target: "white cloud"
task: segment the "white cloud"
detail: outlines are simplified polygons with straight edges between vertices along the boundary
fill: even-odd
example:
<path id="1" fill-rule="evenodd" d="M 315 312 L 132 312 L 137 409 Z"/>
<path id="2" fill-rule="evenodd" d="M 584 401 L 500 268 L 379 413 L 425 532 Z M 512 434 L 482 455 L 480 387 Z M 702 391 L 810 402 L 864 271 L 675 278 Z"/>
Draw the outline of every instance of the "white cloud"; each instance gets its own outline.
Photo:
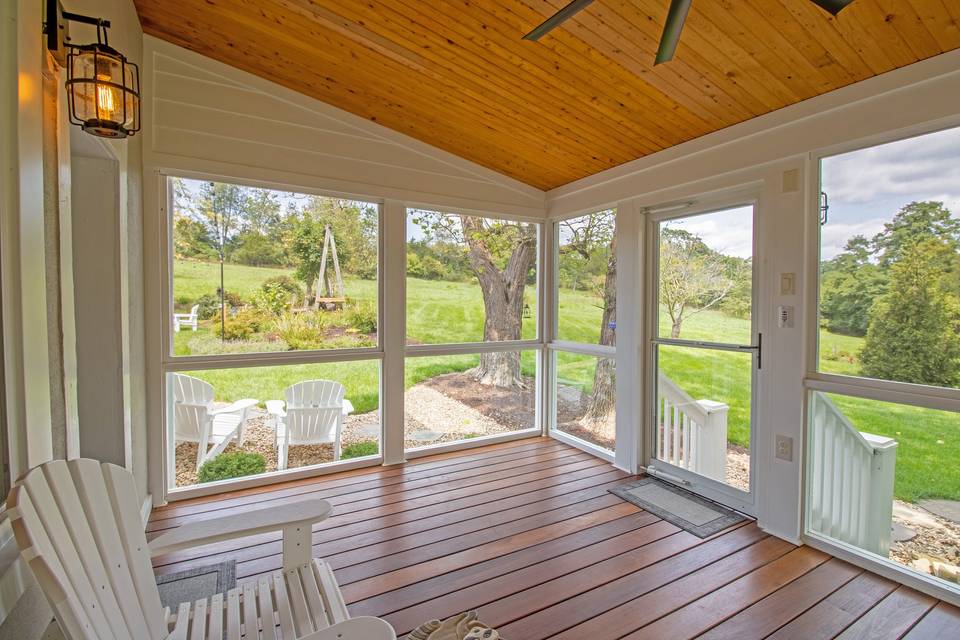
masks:
<path id="1" fill-rule="evenodd" d="M 895 200 L 905 203 L 914 200 L 942 200 L 951 210 L 960 215 L 960 127 L 856 151 L 823 160 L 823 185 L 833 203 L 868 205 L 873 202 Z"/>
<path id="2" fill-rule="evenodd" d="M 669 221 L 666 226 L 670 228 L 683 229 L 699 237 L 708 247 L 722 254 L 744 258 L 750 258 L 753 252 L 752 221 L 753 207 L 738 208 Z"/>
<path id="3" fill-rule="evenodd" d="M 847 241 L 854 236 L 861 235 L 869 239 L 881 230 L 886 220 L 877 218 L 862 222 L 849 224 L 837 223 L 829 223 L 821 228 L 821 259 L 828 260 L 834 257 L 843 251 Z"/>

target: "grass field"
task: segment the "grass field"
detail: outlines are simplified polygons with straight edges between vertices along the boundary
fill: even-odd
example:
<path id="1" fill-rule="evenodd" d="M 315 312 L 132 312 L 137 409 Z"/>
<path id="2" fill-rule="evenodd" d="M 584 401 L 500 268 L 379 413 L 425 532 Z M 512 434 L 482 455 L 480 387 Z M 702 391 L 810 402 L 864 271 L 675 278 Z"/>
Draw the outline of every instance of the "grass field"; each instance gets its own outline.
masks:
<path id="1" fill-rule="evenodd" d="M 960 474 L 943 472 L 944 462 L 960 459 L 960 414 L 892 405 L 842 396 L 833 400 L 860 430 L 897 439 L 899 443 L 895 494 L 900 498 L 911 501 L 924 497 L 960 498 Z M 693 397 L 714 399 L 731 405 L 728 420 L 730 441 L 741 446 L 749 445 L 750 387 L 750 357 L 744 354 L 665 346 L 660 354 L 661 369 Z M 336 363 L 193 372 L 213 384 L 219 400 L 253 397 L 261 399 L 281 398 L 287 385 L 302 379 L 325 378 L 341 380 L 358 413 L 377 409 L 379 390 L 379 361 Z M 407 339 L 423 343 L 479 341 L 482 337 L 483 307 L 479 289 L 475 283 L 454 283 L 408 279 Z M 561 339 L 591 343 L 598 342 L 601 313 L 597 299 L 588 293 L 563 290 L 559 298 Z M 751 323 L 710 310 L 693 316 L 684 323 L 682 337 L 701 340 L 749 343 Z M 862 339 L 821 331 L 822 371 L 843 374 L 857 374 L 856 356 L 862 345 Z M 216 264 L 177 262 L 174 267 L 175 297 L 184 296 L 187 300 L 215 291 L 220 276 Z M 438 374 L 465 370 L 477 363 L 477 356 L 408 358 L 405 376 L 407 387 Z M 284 270 L 227 265 L 226 288 L 247 297 L 257 289 L 260 282 Z M 590 392 L 593 368 L 590 360 L 562 353 L 557 355 L 561 377 Z M 372 302 L 376 300 L 376 287 L 373 281 L 350 280 L 345 284 L 349 298 Z M 524 323 L 524 338 L 535 338 L 535 290 L 528 288 L 532 318 Z M 175 337 L 176 353 L 185 354 L 192 332 L 182 332 Z M 534 352 L 523 353 L 524 374 L 535 374 Z M 668 320 L 661 317 L 661 333 L 668 335 Z"/>

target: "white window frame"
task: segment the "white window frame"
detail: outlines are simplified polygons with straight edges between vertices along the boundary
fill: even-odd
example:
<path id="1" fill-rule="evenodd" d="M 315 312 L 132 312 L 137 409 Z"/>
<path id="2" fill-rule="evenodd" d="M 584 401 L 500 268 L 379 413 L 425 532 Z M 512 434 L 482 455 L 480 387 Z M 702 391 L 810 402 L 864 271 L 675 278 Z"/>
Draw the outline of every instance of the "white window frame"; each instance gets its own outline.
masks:
<path id="1" fill-rule="evenodd" d="M 805 393 L 803 431 L 802 535 L 803 541 L 813 547 L 960 607 L 960 587 L 908 569 L 897 563 L 813 531 L 810 526 L 809 457 L 807 453 L 809 444 L 808 411 L 810 393 L 822 392 L 912 406 L 960 413 L 960 390 L 933 386 L 820 372 L 819 352 L 820 252 L 821 247 L 820 202 L 822 160 L 830 157 L 960 127 L 959 117 L 933 125 L 925 124 L 820 149 L 807 154 L 807 200 L 806 221 L 808 238 L 805 269 L 808 285 L 805 300 L 806 374 L 804 380 Z"/>
<path id="2" fill-rule="evenodd" d="M 535 339 L 487 342 L 444 343 L 411 345 L 406 344 L 406 333 L 402 333 L 404 367 L 408 358 L 435 356 L 474 355 L 484 353 L 495 353 L 533 351 L 537 352 L 535 382 L 535 414 L 533 427 L 508 433 L 485 436 L 436 445 L 406 448 L 401 444 L 404 459 L 410 459 L 452 451 L 462 450 L 541 435 L 545 432 L 543 415 L 544 377 L 543 363 L 545 350 L 544 334 L 546 317 L 545 280 L 545 248 L 544 235 L 545 223 L 543 219 L 445 207 L 407 203 L 404 209 L 404 226 L 407 222 L 411 210 L 415 209 L 452 215 L 467 214 L 492 220 L 502 220 L 533 224 L 537 230 L 537 289 L 536 296 L 537 302 L 536 317 L 537 335 Z M 404 232 L 403 237 L 404 258 L 408 241 Z M 407 315 L 405 291 L 402 314 Z M 404 260 L 403 280 L 406 281 L 406 264 Z M 405 412 L 402 419 L 405 436 Z"/>
<path id="3" fill-rule="evenodd" d="M 172 501 L 237 489 L 259 486 L 357 468 L 380 465 L 384 462 L 386 441 L 384 389 L 384 333 L 381 329 L 384 321 L 385 206 L 382 199 L 350 194 L 338 193 L 282 184 L 212 175 L 189 171 L 160 171 L 158 177 L 161 197 L 160 208 L 163 229 L 159 250 L 161 276 L 159 285 L 161 321 L 160 343 L 161 348 L 159 380 L 160 390 L 160 424 L 163 430 L 161 453 L 163 474 L 164 501 Z M 376 347 L 192 356 L 175 356 L 172 349 L 173 335 L 172 325 L 169 321 L 173 312 L 173 181 L 180 178 L 235 184 L 242 186 L 287 191 L 303 194 L 361 201 L 378 207 L 378 270 L 377 285 L 378 341 Z M 349 361 L 377 361 L 379 365 L 379 406 L 381 429 L 379 454 L 286 470 L 269 472 L 252 476 L 181 487 L 175 487 L 175 446 L 172 426 L 169 422 L 168 374 L 183 371 L 331 363 Z"/>
<path id="4" fill-rule="evenodd" d="M 554 218 L 550 221 L 549 264 L 550 296 L 549 322 L 546 327 L 550 335 L 544 337 L 546 344 L 545 370 L 549 372 L 545 408 L 547 434 L 551 437 L 620 467 L 630 472 L 634 472 L 633 456 L 628 454 L 633 447 L 631 438 L 622 438 L 621 427 L 616 429 L 614 450 L 608 450 L 592 443 L 561 431 L 557 424 L 557 353 L 568 353 L 599 358 L 613 359 L 618 372 L 623 358 L 618 358 L 621 320 L 620 315 L 621 302 L 620 295 L 620 260 L 624 243 L 619 241 L 625 234 L 621 227 L 621 207 L 617 205 L 597 207 Z M 617 269 L 617 346 L 577 342 L 558 339 L 559 331 L 559 270 L 560 226 L 562 222 L 609 210 L 612 211 L 617 223 L 616 228 L 618 242 Z M 616 413 L 619 417 L 622 411 L 620 387 L 619 382 L 616 387 L 615 408 Z"/>

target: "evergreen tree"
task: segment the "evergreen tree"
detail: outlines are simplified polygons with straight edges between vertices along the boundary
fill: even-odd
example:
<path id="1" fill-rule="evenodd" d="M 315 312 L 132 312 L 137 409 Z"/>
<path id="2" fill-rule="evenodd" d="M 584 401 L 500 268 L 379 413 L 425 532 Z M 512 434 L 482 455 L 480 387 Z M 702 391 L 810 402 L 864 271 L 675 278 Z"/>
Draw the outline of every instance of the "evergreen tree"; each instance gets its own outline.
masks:
<path id="1" fill-rule="evenodd" d="M 860 356 L 863 374 L 874 378 L 949 387 L 960 385 L 960 336 L 957 331 L 956 300 L 952 300 L 939 286 L 942 274 L 930 267 L 954 252 L 944 241 L 929 239 L 904 246 L 899 250 L 900 259 L 890 265 L 890 287 L 873 308 L 864 346 Z"/>

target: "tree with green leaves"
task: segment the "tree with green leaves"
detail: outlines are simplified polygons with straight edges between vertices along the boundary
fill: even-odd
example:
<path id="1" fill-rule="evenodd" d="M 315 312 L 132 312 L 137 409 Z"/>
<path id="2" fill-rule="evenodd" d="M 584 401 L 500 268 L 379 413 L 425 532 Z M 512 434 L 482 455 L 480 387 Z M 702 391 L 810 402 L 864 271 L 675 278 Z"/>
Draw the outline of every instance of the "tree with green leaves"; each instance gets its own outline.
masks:
<path id="1" fill-rule="evenodd" d="M 930 267 L 956 252 L 945 241 L 930 238 L 901 246 L 897 260 L 889 264 L 890 278 L 888 291 L 878 299 L 874 307 L 860 358 L 863 374 L 875 378 L 930 385 L 952 387 L 960 384 L 960 339 L 957 301 L 942 291 L 939 283 L 943 275 Z"/>
<path id="2" fill-rule="evenodd" d="M 429 211 L 416 211 L 413 219 L 430 241 L 440 243 L 455 243 L 466 247 L 470 269 L 480 285 L 485 314 L 483 338 L 487 343 L 521 339 L 525 289 L 532 276 L 537 257 L 537 227 L 533 224 L 466 215 L 449 214 Z M 479 365 L 469 372 L 479 383 L 506 388 L 521 388 L 525 386 L 521 373 L 519 352 L 481 353 Z"/>
<path id="3" fill-rule="evenodd" d="M 871 259 L 874 250 L 871 242 L 861 235 L 856 235 L 848 241 L 843 252 L 821 264 L 820 300 L 821 314 L 829 331 L 837 333 L 859 336 L 865 335 L 869 326 L 871 310 L 877 298 L 885 292 L 887 283 L 886 270 Z"/>
<path id="4" fill-rule="evenodd" d="M 306 284 L 308 296 L 318 294 L 314 289 L 320 270 L 325 233 L 325 229 L 329 224 L 335 239 L 341 268 L 351 276 L 368 279 L 377 277 L 377 247 L 378 212 L 376 207 L 359 202 L 325 197 L 311 196 L 301 209 L 296 209 L 288 215 L 288 230 L 284 245 L 289 246 L 294 261 L 296 277 Z"/>
<path id="5" fill-rule="evenodd" d="M 736 278 L 731 276 L 726 257 L 710 249 L 699 237 L 681 229 L 672 229 L 668 227 L 661 230 L 659 249 L 659 298 L 671 320 L 671 338 L 679 338 L 683 322 L 691 316 L 716 306 L 727 297 L 736 284 Z"/>
<path id="6" fill-rule="evenodd" d="M 234 184 L 215 182 L 203 182 L 195 206 L 195 219 L 203 225 L 207 235 L 212 240 L 220 266 L 220 283 L 219 292 L 221 312 L 220 317 L 221 324 L 220 339 L 225 340 L 226 301 L 225 303 L 224 267 L 232 241 L 237 234 L 243 230 L 246 195 L 244 188 Z"/>
<path id="7" fill-rule="evenodd" d="M 874 251 L 883 269 L 904 258 L 904 254 L 912 245 L 931 239 L 943 242 L 948 250 L 938 257 L 938 264 L 930 264 L 930 268 L 942 268 L 946 270 L 953 266 L 952 258 L 960 248 L 960 219 L 954 218 L 942 201 L 914 201 L 901 208 L 891 222 L 884 224 L 884 230 L 873 238 Z"/>

